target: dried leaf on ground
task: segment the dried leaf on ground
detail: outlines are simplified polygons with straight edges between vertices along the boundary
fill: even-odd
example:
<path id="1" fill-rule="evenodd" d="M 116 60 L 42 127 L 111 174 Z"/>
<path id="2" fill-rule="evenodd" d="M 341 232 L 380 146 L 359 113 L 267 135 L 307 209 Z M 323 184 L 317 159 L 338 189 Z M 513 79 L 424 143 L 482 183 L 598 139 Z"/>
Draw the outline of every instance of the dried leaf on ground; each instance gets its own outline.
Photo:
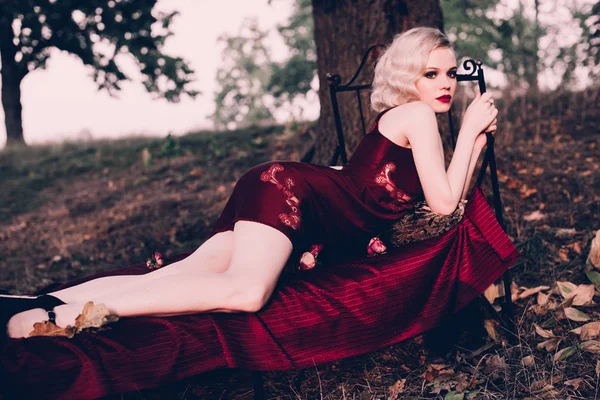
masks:
<path id="1" fill-rule="evenodd" d="M 523 299 L 527 297 L 540 292 L 543 290 L 551 289 L 550 288 L 549 286 L 538 286 L 538 287 L 527 289 L 522 292 L 518 295 L 518 299 Z"/>
<path id="2" fill-rule="evenodd" d="M 596 268 L 600 268 L 600 229 L 596 233 L 594 238 L 591 243 L 591 247 L 590 252 L 586 261 L 586 264 L 592 266 Z"/>
<path id="3" fill-rule="evenodd" d="M 583 322 L 588 321 L 592 318 L 589 315 L 581 311 L 571 307 L 568 307 L 564 309 L 565 316 L 571 320 L 579 322 Z"/>
<path id="4" fill-rule="evenodd" d="M 537 301 L 538 305 L 543 306 L 544 306 L 548 303 L 549 295 L 542 292 L 539 292 L 537 297 Z"/>
<path id="5" fill-rule="evenodd" d="M 580 335 L 580 339 L 585 340 L 600 336 L 600 322 L 595 321 L 569 331 L 570 332 Z"/>
<path id="6" fill-rule="evenodd" d="M 498 355 L 494 355 L 486 360 L 486 364 L 483 371 L 485 374 L 490 375 L 491 379 L 493 380 L 500 377 L 502 373 L 508 370 L 508 365 L 503 357 Z"/>
<path id="7" fill-rule="evenodd" d="M 560 338 L 553 338 L 540 343 L 538 343 L 537 348 L 541 350 L 541 349 L 545 349 L 547 352 L 551 352 L 555 351 L 559 344 L 561 340 Z"/>
<path id="8" fill-rule="evenodd" d="M 429 364 L 426 370 L 421 376 L 427 380 L 429 382 L 431 382 L 437 377 L 441 374 L 444 369 L 448 368 L 448 365 L 440 364 Z"/>
<path id="9" fill-rule="evenodd" d="M 559 228 L 555 231 L 555 235 L 559 238 L 567 238 L 571 237 L 577 233 L 577 231 L 573 228 Z"/>
<path id="10" fill-rule="evenodd" d="M 595 289 L 594 285 L 582 285 L 584 284 L 578 286 L 575 290 L 571 291 L 566 297 L 566 299 L 573 298 L 572 305 L 575 306 L 579 306 L 590 305 L 593 297 L 595 293 Z"/>
<path id="11" fill-rule="evenodd" d="M 534 327 L 538 335 L 542 337 L 547 339 L 556 337 L 556 335 L 550 330 L 546 330 L 540 327 L 537 324 L 533 323 Z"/>
<path id="12" fill-rule="evenodd" d="M 557 352 L 554 356 L 554 361 L 556 362 L 565 360 L 574 354 L 577 350 L 578 349 L 574 346 L 569 346 Z"/>
<path id="13" fill-rule="evenodd" d="M 576 254 L 581 255 L 582 251 L 580 242 L 575 242 L 568 245 L 567 246 L 568 248 L 573 250 Z"/>
<path id="14" fill-rule="evenodd" d="M 583 342 L 580 346 L 582 351 L 584 351 L 596 354 L 600 353 L 600 342 L 596 340 L 590 340 Z"/>
<path id="15" fill-rule="evenodd" d="M 388 400 L 394 400 L 399 397 L 397 396 L 400 394 L 404 392 L 405 387 L 406 379 L 402 379 L 397 381 L 394 385 L 390 386 L 389 389 L 390 394 L 388 398 Z"/>
<path id="16" fill-rule="evenodd" d="M 570 293 L 574 291 L 578 288 L 578 285 L 572 283 L 567 281 L 559 281 L 557 282 L 556 282 L 559 292 L 563 298 L 567 298 Z"/>
<path id="17" fill-rule="evenodd" d="M 532 355 L 528 355 L 530 356 L 523 357 L 520 363 L 522 364 L 520 365 L 527 367 L 531 366 L 535 364 L 534 358 Z"/>
<path id="18" fill-rule="evenodd" d="M 526 199 L 536 194 L 539 191 L 535 188 L 528 188 L 527 185 L 524 185 L 521 189 L 520 191 L 521 195 L 521 199 Z"/>
<path id="19" fill-rule="evenodd" d="M 581 378 L 575 378 L 577 379 L 568 380 L 563 383 L 567 386 L 571 386 L 576 390 L 578 390 L 580 385 L 585 381 Z"/>
<path id="20" fill-rule="evenodd" d="M 458 393 L 455 391 L 450 391 L 445 395 L 444 400 L 464 400 L 465 393 Z"/>
<path id="21" fill-rule="evenodd" d="M 564 248 L 560 248 L 558 252 L 559 257 L 562 261 L 566 262 L 570 260 L 569 258 L 569 254 L 568 249 Z"/>
<path id="22" fill-rule="evenodd" d="M 544 219 L 546 216 L 546 214 L 544 214 L 538 210 L 524 216 L 523 219 L 528 222 L 537 221 Z"/>
<path id="23" fill-rule="evenodd" d="M 532 394 L 536 395 L 536 398 L 542 398 L 546 399 L 551 398 L 559 393 L 554 390 L 554 386 L 550 383 L 545 380 L 540 380 L 538 381 L 534 381 L 531 385 L 531 390 L 530 388 Z"/>
<path id="24" fill-rule="evenodd" d="M 543 174 L 544 173 L 544 169 L 539 167 L 535 167 L 532 173 L 533 176 L 539 176 Z"/>
<path id="25" fill-rule="evenodd" d="M 486 319 L 484 322 L 484 327 L 487 332 L 489 337 L 495 342 L 499 342 L 501 340 L 497 331 L 497 327 L 499 326 L 499 323 L 495 320 Z"/>
<path id="26" fill-rule="evenodd" d="M 595 271 L 586 271 L 586 274 L 589 280 L 593 283 L 596 288 L 596 289 L 600 290 L 600 273 Z"/>
<path id="27" fill-rule="evenodd" d="M 492 304 L 493 304 L 496 298 L 501 297 L 499 286 L 495 284 L 491 284 L 484 292 L 484 295 L 491 305 Z"/>

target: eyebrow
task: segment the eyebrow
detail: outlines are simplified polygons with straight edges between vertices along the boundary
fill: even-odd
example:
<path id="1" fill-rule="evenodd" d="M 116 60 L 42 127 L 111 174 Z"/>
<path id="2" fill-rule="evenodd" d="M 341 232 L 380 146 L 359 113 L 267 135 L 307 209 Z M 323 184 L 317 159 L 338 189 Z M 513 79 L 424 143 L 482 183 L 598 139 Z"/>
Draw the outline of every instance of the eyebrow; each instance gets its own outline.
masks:
<path id="1" fill-rule="evenodd" d="M 427 69 L 439 70 L 439 68 L 435 67 L 427 67 L 424 69 L 428 70 Z M 459 69 L 457 68 L 459 67 L 455 66 L 450 68 L 447 70 Z"/>

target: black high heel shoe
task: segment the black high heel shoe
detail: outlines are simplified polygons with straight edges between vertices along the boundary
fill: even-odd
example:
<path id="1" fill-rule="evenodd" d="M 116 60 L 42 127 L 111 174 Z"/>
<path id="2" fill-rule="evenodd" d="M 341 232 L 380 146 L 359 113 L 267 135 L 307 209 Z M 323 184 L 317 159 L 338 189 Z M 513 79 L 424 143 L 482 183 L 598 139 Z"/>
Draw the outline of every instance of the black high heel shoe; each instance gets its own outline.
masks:
<path id="1" fill-rule="evenodd" d="M 53 320 L 55 315 L 53 311 L 54 307 L 61 305 L 66 303 L 51 295 L 31 296 L 21 296 L 6 294 L 0 294 L 0 328 L 2 341 L 6 340 L 7 336 L 6 331 L 8 322 L 15 314 L 37 308 L 41 308 L 47 311 L 49 316 L 49 320 Z M 2 292 L 9 293 L 4 291 Z"/>

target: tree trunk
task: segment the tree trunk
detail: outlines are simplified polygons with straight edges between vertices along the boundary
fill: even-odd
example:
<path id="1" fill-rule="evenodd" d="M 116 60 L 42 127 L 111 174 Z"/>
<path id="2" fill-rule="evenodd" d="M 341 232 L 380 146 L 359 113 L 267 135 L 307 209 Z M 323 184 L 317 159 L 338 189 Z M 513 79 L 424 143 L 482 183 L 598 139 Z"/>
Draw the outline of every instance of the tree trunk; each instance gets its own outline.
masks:
<path id="1" fill-rule="evenodd" d="M 317 134 L 315 154 L 310 161 L 314 163 L 329 164 L 337 144 L 337 136 L 329 92 L 329 84 L 326 78 L 327 73 L 336 73 L 341 76 L 343 84 L 347 83 L 358 67 L 363 54 L 369 46 L 379 43 L 389 44 L 396 34 L 418 26 L 429 26 L 443 29 L 443 20 L 439 0 L 423 0 L 419 1 L 399 0 L 312 0 L 315 31 L 314 35 L 316 43 L 319 84 L 319 99 L 321 107 L 320 116 L 316 130 Z M 339 107 L 346 143 L 346 151 L 349 156 L 360 139 L 362 132 L 357 96 L 353 91 L 338 94 Z M 354 83 L 372 83 L 374 58 Z M 363 112 L 368 122 L 372 119 L 368 91 L 363 91 L 362 98 Z"/>
<path id="2" fill-rule="evenodd" d="M 21 91 L 20 86 L 24 75 L 19 64 L 15 61 L 16 47 L 13 42 L 13 32 L 10 24 L 3 24 L 0 27 L 0 53 L 2 65 L 1 73 L 2 79 L 2 90 L 1 99 L 5 115 L 5 123 L 7 138 L 6 147 L 24 146 L 25 144 L 23 135 L 22 120 Z"/>

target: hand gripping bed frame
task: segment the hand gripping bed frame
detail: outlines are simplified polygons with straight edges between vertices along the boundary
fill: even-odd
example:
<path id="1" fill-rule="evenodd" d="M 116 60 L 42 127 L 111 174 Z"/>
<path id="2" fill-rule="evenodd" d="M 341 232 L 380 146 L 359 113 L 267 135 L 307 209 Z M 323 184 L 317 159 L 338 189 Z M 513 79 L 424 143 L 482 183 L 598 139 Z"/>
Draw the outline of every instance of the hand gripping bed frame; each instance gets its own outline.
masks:
<path id="1" fill-rule="evenodd" d="M 413 337 L 439 325 L 476 298 L 492 283 L 504 274 L 506 286 L 510 283 L 507 272 L 519 255 L 498 221 L 502 221 L 493 153 L 493 138 L 489 135 L 484 164 L 465 210 L 463 220 L 442 236 L 387 250 L 387 254 L 307 271 L 300 277 L 291 277 L 279 283 L 268 304 L 258 313 L 207 313 L 170 317 L 144 317 L 123 319 L 104 332 L 78 334 L 73 339 L 42 337 L 8 341 L 0 358 L 0 399 L 25 398 L 90 399 L 156 387 L 221 368 L 239 368 L 252 371 L 255 399 L 265 398 L 261 371 L 302 370 L 316 365 L 371 352 Z M 332 75 L 332 99 L 340 143 L 336 153 L 346 161 L 336 94 L 343 91 L 368 89 L 368 86 L 351 87 L 357 73 L 348 85 L 339 85 L 340 78 Z M 56 290 L 102 276 L 143 274 L 149 271 L 143 263 L 75 280 L 51 289 Z M 496 212 L 495 217 L 479 185 L 489 164 L 491 168 Z M 478 80 L 483 93 L 483 73 L 478 63 L 469 63 L 477 67 L 478 75 L 462 76 L 458 80 Z M 174 262 L 191 254 L 182 252 L 168 262 Z M 359 70 L 363 67 L 371 48 L 364 57 Z"/>

